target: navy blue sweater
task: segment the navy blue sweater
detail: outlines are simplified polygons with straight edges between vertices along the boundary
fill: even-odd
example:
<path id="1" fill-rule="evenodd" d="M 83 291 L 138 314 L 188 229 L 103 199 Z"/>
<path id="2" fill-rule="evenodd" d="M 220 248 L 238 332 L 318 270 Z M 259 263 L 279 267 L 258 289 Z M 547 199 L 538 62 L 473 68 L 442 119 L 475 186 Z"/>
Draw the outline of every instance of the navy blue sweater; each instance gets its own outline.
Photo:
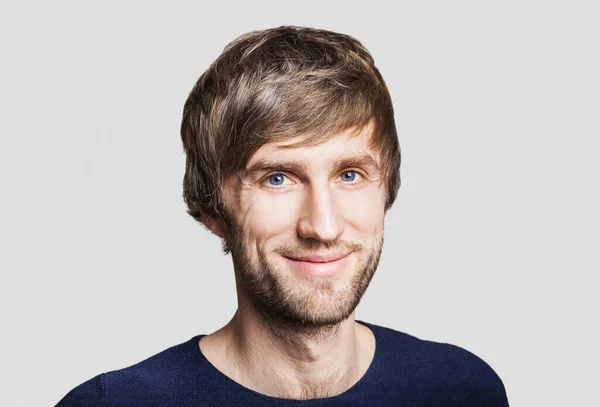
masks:
<path id="1" fill-rule="evenodd" d="M 357 321 L 373 330 L 376 342 L 375 356 L 365 375 L 354 385 L 343 393 L 333 397 L 308 400 L 295 400 L 270 397 L 246 388 L 226 376 L 214 367 L 201 352 L 199 346 L 200 335 L 127 368 L 99 375 L 73 389 L 58 403 L 57 407 L 138 407 L 265 406 L 410 406 L 500 407 L 508 406 L 505 390 L 500 378 L 485 362 L 470 352 L 452 345 L 425 341 L 391 329 L 363 322 Z"/>

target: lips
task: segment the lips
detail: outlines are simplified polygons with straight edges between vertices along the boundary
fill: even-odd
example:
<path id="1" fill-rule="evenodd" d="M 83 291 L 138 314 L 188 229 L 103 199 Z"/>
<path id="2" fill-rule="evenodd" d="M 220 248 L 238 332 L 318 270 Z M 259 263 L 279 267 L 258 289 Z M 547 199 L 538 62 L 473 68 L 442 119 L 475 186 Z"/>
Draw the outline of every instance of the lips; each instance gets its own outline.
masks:
<path id="1" fill-rule="evenodd" d="M 340 259 L 348 255 L 350 253 L 341 253 L 333 252 L 335 253 L 321 254 L 315 254 L 307 256 L 299 257 L 287 257 L 293 260 L 300 261 L 316 263 L 325 263 L 335 261 Z"/>
<path id="2" fill-rule="evenodd" d="M 296 270 L 306 275 L 314 277 L 332 277 L 342 273 L 347 267 L 352 252 L 346 254 L 342 253 L 316 254 L 296 258 L 286 257 L 285 258 L 292 266 Z"/>

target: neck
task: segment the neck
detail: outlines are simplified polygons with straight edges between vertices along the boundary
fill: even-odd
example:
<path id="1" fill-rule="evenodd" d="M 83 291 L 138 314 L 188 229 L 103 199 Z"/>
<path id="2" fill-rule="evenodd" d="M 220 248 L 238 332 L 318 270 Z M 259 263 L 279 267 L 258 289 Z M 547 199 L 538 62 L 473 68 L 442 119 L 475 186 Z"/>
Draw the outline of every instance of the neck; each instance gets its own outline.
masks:
<path id="1" fill-rule="evenodd" d="M 202 352 L 215 367 L 235 381 L 255 391 L 273 397 L 296 399 L 306 399 L 330 397 L 341 394 L 357 382 L 365 373 L 373 358 L 375 345 L 373 335 L 368 328 L 355 322 L 353 313 L 345 320 L 336 325 L 318 326 L 309 326 L 257 312 L 253 306 L 240 306 L 231 321 L 218 331 L 202 339 L 200 345 Z"/>

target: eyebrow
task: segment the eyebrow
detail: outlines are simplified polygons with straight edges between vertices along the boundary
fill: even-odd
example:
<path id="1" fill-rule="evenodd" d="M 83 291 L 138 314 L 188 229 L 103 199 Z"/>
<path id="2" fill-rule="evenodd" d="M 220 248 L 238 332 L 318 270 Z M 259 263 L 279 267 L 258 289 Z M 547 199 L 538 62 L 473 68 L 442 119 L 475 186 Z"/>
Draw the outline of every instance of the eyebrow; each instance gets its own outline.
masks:
<path id="1" fill-rule="evenodd" d="M 277 171 L 285 170 L 299 173 L 306 172 L 308 168 L 306 163 L 289 160 L 283 160 L 270 159 L 265 157 L 257 160 L 245 169 L 246 173 Z M 370 155 L 365 153 L 354 156 L 346 157 L 341 157 L 334 160 L 328 167 L 335 170 L 335 172 L 351 167 L 358 167 L 370 169 L 375 172 L 380 172 L 380 167 L 377 161 Z"/>

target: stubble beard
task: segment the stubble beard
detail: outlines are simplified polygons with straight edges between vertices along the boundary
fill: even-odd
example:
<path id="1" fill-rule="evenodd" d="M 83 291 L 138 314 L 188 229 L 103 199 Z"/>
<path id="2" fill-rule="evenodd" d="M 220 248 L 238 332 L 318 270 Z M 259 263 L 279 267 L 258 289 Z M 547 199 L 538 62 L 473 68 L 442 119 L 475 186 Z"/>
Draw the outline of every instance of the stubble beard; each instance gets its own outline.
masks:
<path id="1" fill-rule="evenodd" d="M 248 294 L 257 314 L 272 333 L 290 340 L 290 334 L 315 339 L 327 337 L 336 332 L 336 328 L 353 313 L 367 289 L 379 263 L 383 245 L 383 230 L 376 240 L 375 244 L 370 250 L 357 243 L 336 242 L 328 244 L 311 239 L 302 240 L 300 248 L 283 245 L 267 255 L 254 252 L 240 231 L 234 227 L 230 231 L 229 243 L 239 289 L 245 290 Z M 335 248 L 346 252 L 353 249 L 354 261 L 350 264 L 356 269 L 347 285 L 340 290 L 335 290 L 333 282 L 327 279 L 315 280 L 312 285 L 298 284 L 290 269 L 279 267 L 275 263 L 282 264 L 281 255 L 313 252 L 321 248 L 330 249 Z"/>

